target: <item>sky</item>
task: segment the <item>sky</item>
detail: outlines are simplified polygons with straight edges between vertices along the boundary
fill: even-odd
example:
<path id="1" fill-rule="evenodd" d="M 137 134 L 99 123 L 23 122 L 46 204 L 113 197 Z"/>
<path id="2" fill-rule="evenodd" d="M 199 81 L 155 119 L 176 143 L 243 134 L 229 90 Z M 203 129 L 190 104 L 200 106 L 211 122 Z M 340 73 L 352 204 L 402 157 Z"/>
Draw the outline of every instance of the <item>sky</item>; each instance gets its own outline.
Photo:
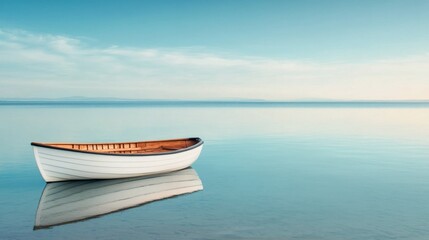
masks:
<path id="1" fill-rule="evenodd" d="M 74 96 L 149 99 L 254 99 L 277 100 L 321 99 L 338 100 L 382 100 L 429 99 L 429 0 L 371 0 L 349 1 L 339 0 L 251 1 L 230 0 L 202 1 L 125 1 L 103 0 L 81 1 L 42 0 L 38 1 L 4 0 L 0 2 L 0 98 L 58 98 Z"/>

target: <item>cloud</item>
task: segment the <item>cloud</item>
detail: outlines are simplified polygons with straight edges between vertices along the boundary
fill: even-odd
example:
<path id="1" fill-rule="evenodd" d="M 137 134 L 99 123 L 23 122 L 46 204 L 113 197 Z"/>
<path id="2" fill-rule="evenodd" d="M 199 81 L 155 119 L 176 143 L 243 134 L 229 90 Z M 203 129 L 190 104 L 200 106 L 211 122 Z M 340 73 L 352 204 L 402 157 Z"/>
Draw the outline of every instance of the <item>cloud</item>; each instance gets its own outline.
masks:
<path id="1" fill-rule="evenodd" d="M 429 99 L 429 55 L 424 53 L 404 58 L 382 59 L 356 63 L 346 62 L 326 62 L 306 60 L 276 59 L 265 57 L 240 56 L 229 53 L 215 53 L 205 48 L 160 48 L 154 49 L 117 46 L 96 47 L 94 42 L 84 38 L 47 34 L 40 34 L 19 30 L 0 30 L 0 94 L 4 97 L 62 97 L 74 95 L 100 97 L 197 99 L 236 98 L 251 98 L 279 100 L 284 99 L 321 98 L 332 99 Z"/>

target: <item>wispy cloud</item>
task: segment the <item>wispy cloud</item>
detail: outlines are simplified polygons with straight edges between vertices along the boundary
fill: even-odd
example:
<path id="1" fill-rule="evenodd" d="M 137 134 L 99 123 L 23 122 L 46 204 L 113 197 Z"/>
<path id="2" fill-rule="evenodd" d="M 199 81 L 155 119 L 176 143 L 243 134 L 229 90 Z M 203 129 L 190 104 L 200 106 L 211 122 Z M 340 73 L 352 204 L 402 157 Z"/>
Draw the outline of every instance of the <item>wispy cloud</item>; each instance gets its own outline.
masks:
<path id="1" fill-rule="evenodd" d="M 74 95 L 102 97 L 106 96 L 134 98 L 173 98 L 177 99 L 228 98 L 288 99 L 307 98 L 350 99 L 429 99 L 429 55 L 425 53 L 404 58 L 375 60 L 363 63 L 337 62 L 324 62 L 307 60 L 275 59 L 264 57 L 241 56 L 224 53 L 214 53 L 205 48 L 153 49 L 133 48 L 121 46 L 94 46 L 95 42 L 83 38 L 33 33 L 20 30 L 0 30 L 0 94 L 4 97 L 61 97 Z"/>

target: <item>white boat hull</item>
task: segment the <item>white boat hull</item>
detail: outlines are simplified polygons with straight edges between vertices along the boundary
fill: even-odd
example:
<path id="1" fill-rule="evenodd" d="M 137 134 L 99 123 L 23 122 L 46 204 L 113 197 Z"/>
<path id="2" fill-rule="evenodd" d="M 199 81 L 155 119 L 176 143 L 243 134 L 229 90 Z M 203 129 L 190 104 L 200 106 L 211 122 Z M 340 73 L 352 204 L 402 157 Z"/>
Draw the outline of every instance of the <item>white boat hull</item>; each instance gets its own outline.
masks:
<path id="1" fill-rule="evenodd" d="M 199 156 L 203 146 L 203 143 L 197 147 L 188 150 L 170 154 L 150 155 L 110 155 L 94 154 L 76 151 L 71 151 L 37 146 L 33 146 L 35 156 L 38 167 L 43 178 L 47 182 L 51 182 L 71 180 L 106 179 L 110 179 L 132 177 L 149 175 L 174 171 L 186 168 L 195 162 Z"/>
<path id="2" fill-rule="evenodd" d="M 134 207 L 151 202 L 184 194 L 195 192 L 203 189 L 202 183 L 196 172 L 191 168 L 183 170 L 154 176 L 123 179 L 88 181 L 73 181 L 52 183 L 48 183 L 43 191 L 38 207 L 35 220 L 34 229 L 40 229 L 73 222 L 85 220 L 96 217 Z"/>

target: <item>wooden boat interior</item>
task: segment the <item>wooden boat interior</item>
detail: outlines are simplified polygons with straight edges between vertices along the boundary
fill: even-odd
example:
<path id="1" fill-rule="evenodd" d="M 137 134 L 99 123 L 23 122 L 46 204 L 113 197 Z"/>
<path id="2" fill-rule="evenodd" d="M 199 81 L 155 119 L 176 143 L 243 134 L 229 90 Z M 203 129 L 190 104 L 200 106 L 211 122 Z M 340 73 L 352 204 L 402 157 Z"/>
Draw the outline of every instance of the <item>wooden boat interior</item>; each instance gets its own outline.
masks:
<path id="1" fill-rule="evenodd" d="M 193 146 L 202 140 L 198 138 L 189 138 L 187 139 L 182 139 L 164 140 L 154 141 L 132 142 L 110 143 L 34 143 L 34 145 L 44 146 L 56 148 L 66 149 L 89 152 L 112 154 L 134 154 L 157 153 L 161 153 L 166 152 L 175 151 Z"/>

